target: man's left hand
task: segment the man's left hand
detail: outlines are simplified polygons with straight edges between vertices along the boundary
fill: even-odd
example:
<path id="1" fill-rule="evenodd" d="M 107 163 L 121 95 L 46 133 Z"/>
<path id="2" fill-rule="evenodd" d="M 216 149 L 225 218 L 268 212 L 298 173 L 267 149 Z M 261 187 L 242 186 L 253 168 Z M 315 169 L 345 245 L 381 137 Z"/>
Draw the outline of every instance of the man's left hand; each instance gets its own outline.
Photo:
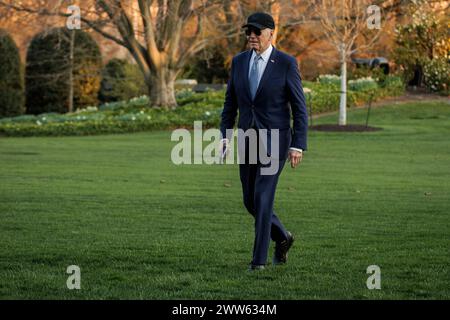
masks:
<path id="1" fill-rule="evenodd" d="M 302 161 L 302 157 L 303 153 L 295 150 L 289 150 L 288 156 L 288 160 L 291 164 L 291 168 L 296 168 L 297 165 Z"/>

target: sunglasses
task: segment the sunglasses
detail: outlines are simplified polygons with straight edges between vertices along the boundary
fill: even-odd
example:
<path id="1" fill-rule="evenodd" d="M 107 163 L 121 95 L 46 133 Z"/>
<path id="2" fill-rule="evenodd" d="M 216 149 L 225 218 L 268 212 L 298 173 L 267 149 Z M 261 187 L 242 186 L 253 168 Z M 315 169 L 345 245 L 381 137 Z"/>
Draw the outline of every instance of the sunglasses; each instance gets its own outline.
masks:
<path id="1" fill-rule="evenodd" d="M 246 36 L 250 36 L 252 32 L 257 36 L 260 36 L 261 34 L 261 29 L 255 28 L 254 27 L 250 27 L 245 30 L 245 32 Z"/>

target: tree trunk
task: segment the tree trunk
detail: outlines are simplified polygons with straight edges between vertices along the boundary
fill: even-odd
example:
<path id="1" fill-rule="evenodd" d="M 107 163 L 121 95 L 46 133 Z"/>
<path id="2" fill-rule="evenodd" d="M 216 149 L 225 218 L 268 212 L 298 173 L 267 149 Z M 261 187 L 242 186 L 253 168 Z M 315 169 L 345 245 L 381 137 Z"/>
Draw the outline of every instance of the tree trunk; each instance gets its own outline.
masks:
<path id="1" fill-rule="evenodd" d="M 339 116 L 339 125 L 346 125 L 346 112 L 347 90 L 347 79 L 346 58 L 346 53 L 344 49 L 342 48 L 340 54 L 341 52 L 341 76 L 340 95 Z"/>
<path id="2" fill-rule="evenodd" d="M 271 4 L 270 11 L 270 12 L 273 18 L 274 18 L 275 25 L 276 27 L 273 36 L 272 44 L 275 45 L 277 44 L 277 38 L 279 29 L 280 11 L 281 6 L 279 2 L 274 2 Z"/>
<path id="3" fill-rule="evenodd" d="M 150 105 L 154 107 L 171 108 L 175 108 L 177 105 L 175 95 L 175 80 L 177 72 L 171 70 L 166 67 L 162 67 L 156 73 L 149 76 L 147 82 L 148 90 L 149 88 Z"/>
<path id="4" fill-rule="evenodd" d="M 74 50 L 75 34 L 75 30 L 71 30 L 70 33 L 70 42 L 69 63 L 69 86 L 68 107 L 68 112 L 70 113 L 74 111 L 74 83 L 73 79 L 74 59 Z"/>

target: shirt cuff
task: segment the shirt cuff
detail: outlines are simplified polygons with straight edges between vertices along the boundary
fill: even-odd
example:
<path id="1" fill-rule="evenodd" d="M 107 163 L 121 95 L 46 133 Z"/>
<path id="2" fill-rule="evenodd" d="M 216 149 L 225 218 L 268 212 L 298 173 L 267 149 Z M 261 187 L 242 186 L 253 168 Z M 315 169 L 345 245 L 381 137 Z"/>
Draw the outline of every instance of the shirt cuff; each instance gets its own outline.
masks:
<path id="1" fill-rule="evenodd" d="M 301 153 L 304 151 L 302 149 L 290 147 L 289 149 L 292 150 L 297 151 Z"/>

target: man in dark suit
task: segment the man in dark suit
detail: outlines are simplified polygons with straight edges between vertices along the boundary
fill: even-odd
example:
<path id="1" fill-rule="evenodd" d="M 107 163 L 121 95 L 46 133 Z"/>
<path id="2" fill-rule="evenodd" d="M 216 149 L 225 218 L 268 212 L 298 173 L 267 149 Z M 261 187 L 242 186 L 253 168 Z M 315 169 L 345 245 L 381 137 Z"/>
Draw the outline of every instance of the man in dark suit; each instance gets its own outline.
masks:
<path id="1" fill-rule="evenodd" d="M 279 151 L 271 153 L 271 147 L 267 146 L 267 154 L 278 161 L 278 169 L 275 174 L 264 175 L 261 170 L 266 166 L 258 160 L 255 164 L 247 160 L 250 141 L 245 141 L 245 163 L 240 163 L 239 167 L 245 208 L 255 217 L 255 235 L 252 260 L 248 270 L 261 270 L 266 266 L 270 238 L 275 242 L 275 251 L 272 261 L 274 265 L 284 264 L 287 260 L 287 254 L 294 240 L 293 234 L 287 231 L 273 210 L 274 198 L 278 179 L 287 158 L 293 169 L 301 162 L 303 152 L 307 147 L 307 110 L 298 66 L 296 58 L 274 48 L 271 43 L 275 26 L 274 20 L 269 14 L 258 12 L 249 16 L 245 25 L 250 50 L 240 53 L 233 58 L 221 120 L 222 145 L 227 146 L 231 138 L 231 133 L 239 110 L 238 128 L 244 130 L 254 129 L 258 131 L 258 143 L 261 129 L 266 129 L 269 136 L 271 132 L 278 130 L 277 146 Z M 293 128 L 291 128 L 291 113 L 293 120 Z"/>

